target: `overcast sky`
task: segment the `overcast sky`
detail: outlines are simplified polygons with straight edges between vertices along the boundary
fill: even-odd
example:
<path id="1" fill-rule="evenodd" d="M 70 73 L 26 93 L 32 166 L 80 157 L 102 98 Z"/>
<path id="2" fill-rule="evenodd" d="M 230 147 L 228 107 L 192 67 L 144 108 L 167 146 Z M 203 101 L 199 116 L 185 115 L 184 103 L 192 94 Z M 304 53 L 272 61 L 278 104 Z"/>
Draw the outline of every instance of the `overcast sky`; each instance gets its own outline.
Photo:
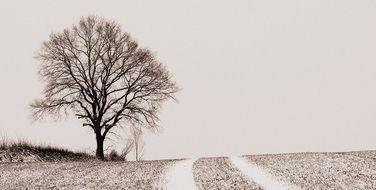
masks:
<path id="1" fill-rule="evenodd" d="M 138 1 L 17 1 L 13 0 L 8 2 L 2 1 L 0 7 L 0 132 L 11 138 L 23 138 L 78 150 L 95 150 L 95 135 L 87 128 L 82 127 L 77 119 L 69 119 L 58 122 L 45 121 L 31 122 L 28 104 L 35 98 L 39 98 L 43 85 L 37 74 L 38 61 L 32 58 L 43 41 L 48 39 L 50 33 L 64 29 L 79 21 L 80 17 L 94 14 L 119 22 L 143 47 L 147 47 L 156 53 L 158 59 L 167 66 L 182 90 L 178 95 L 179 103 L 169 102 L 165 104 L 160 115 L 162 130 L 157 134 L 146 134 L 146 159 L 250 154 L 309 151 L 342 151 L 376 149 L 376 2 L 369 0 L 316 0 L 306 1 L 298 0 L 272 1 L 234 0 Z"/>

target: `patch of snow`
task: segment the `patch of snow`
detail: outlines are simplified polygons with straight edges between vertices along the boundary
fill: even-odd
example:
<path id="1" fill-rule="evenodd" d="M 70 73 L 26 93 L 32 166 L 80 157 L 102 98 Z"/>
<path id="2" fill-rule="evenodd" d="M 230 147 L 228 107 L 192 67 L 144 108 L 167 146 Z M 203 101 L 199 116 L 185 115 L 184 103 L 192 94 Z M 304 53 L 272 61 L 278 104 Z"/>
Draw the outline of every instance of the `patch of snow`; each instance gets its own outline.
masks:
<path id="1" fill-rule="evenodd" d="M 187 159 L 189 160 L 185 160 L 179 161 L 173 165 L 171 167 L 166 173 L 163 181 L 166 181 L 166 183 L 162 189 L 165 190 L 196 190 L 197 188 L 193 177 L 193 173 L 192 166 L 196 159 Z"/>
<path id="2" fill-rule="evenodd" d="M 276 180 L 274 176 L 249 161 L 242 157 L 230 157 L 230 159 L 234 166 L 235 166 L 244 174 L 249 177 L 249 179 L 260 185 L 260 186 L 266 190 L 299 190 L 302 189 L 298 187 L 292 184 L 291 184 L 281 181 Z"/>

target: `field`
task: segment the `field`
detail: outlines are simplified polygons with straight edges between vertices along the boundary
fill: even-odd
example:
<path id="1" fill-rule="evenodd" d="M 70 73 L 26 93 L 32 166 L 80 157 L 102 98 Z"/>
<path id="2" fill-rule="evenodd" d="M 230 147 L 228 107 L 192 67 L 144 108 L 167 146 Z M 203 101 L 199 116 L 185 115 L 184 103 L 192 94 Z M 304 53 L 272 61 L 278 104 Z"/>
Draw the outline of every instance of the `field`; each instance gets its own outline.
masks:
<path id="1" fill-rule="evenodd" d="M 229 189 L 239 190 L 252 189 L 268 189 L 268 181 L 277 184 L 287 183 L 302 189 L 354 189 L 369 190 L 376 189 L 376 151 L 363 151 L 361 152 L 327 153 L 299 153 L 287 154 L 253 155 L 244 156 L 239 159 L 233 159 L 239 157 L 222 157 L 191 159 L 182 161 L 178 160 L 136 161 L 100 161 L 93 159 L 84 159 L 80 161 L 52 161 L 20 162 L 0 162 L 0 189 L 131 189 L 155 189 L 159 190 L 170 189 L 178 189 L 170 185 L 189 184 L 182 189 L 196 189 L 200 190 Z M 254 165 L 252 174 L 245 172 L 248 165 Z M 242 160 L 243 166 L 236 161 Z M 268 175 L 258 175 L 264 172 Z M 288 187 L 276 189 L 291 189 Z"/>
<path id="2" fill-rule="evenodd" d="M 28 163 L 6 163 L 0 164 L 0 185 L 1 189 L 152 189 L 155 182 L 159 180 L 163 173 L 174 161 L 172 160 L 161 160 L 159 161 L 122 162 L 103 162 L 97 161 L 75 162 L 50 162 Z"/>
<path id="3" fill-rule="evenodd" d="M 281 181 L 288 181 L 299 186 L 304 189 L 376 189 L 376 151 L 363 151 L 361 152 L 327 153 L 299 153 L 287 154 L 265 155 L 258 155 L 246 156 L 249 160 L 272 174 Z"/>

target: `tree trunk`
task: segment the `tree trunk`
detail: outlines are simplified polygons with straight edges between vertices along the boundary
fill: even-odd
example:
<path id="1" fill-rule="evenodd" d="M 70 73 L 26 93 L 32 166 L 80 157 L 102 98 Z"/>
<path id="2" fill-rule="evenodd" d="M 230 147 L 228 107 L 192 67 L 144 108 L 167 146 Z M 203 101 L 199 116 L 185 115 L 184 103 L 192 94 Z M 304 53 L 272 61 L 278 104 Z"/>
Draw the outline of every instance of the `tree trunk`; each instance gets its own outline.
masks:
<path id="1" fill-rule="evenodd" d="M 103 145 L 104 139 L 101 135 L 100 132 L 98 133 L 96 133 L 96 140 L 97 144 L 96 157 L 101 160 L 104 160 L 104 154 Z"/>
<path id="2" fill-rule="evenodd" d="M 138 158 L 138 142 L 136 142 L 135 145 L 135 160 L 138 161 L 139 161 Z"/>
<path id="3" fill-rule="evenodd" d="M 138 161 L 138 147 L 136 145 L 135 152 L 135 158 L 136 156 L 135 160 Z"/>

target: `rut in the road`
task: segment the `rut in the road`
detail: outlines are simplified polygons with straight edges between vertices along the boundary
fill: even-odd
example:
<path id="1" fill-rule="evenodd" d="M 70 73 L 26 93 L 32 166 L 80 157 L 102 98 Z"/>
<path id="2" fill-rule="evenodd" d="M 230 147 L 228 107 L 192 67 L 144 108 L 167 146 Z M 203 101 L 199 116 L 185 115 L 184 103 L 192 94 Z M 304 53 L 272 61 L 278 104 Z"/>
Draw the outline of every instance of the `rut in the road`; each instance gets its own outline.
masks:
<path id="1" fill-rule="evenodd" d="M 262 187 L 263 189 L 268 190 L 300 190 L 300 188 L 295 186 L 291 184 L 276 180 L 272 175 L 260 168 L 256 165 L 246 160 L 242 157 L 231 157 L 230 159 L 232 162 L 241 172 L 249 177 L 249 179 L 254 181 Z"/>
<path id="2" fill-rule="evenodd" d="M 196 159 L 188 159 L 190 160 L 185 160 L 179 161 L 172 165 L 170 169 L 168 169 L 162 180 L 165 183 L 157 188 L 159 190 L 195 190 L 197 189 L 193 176 L 192 166 Z"/>

